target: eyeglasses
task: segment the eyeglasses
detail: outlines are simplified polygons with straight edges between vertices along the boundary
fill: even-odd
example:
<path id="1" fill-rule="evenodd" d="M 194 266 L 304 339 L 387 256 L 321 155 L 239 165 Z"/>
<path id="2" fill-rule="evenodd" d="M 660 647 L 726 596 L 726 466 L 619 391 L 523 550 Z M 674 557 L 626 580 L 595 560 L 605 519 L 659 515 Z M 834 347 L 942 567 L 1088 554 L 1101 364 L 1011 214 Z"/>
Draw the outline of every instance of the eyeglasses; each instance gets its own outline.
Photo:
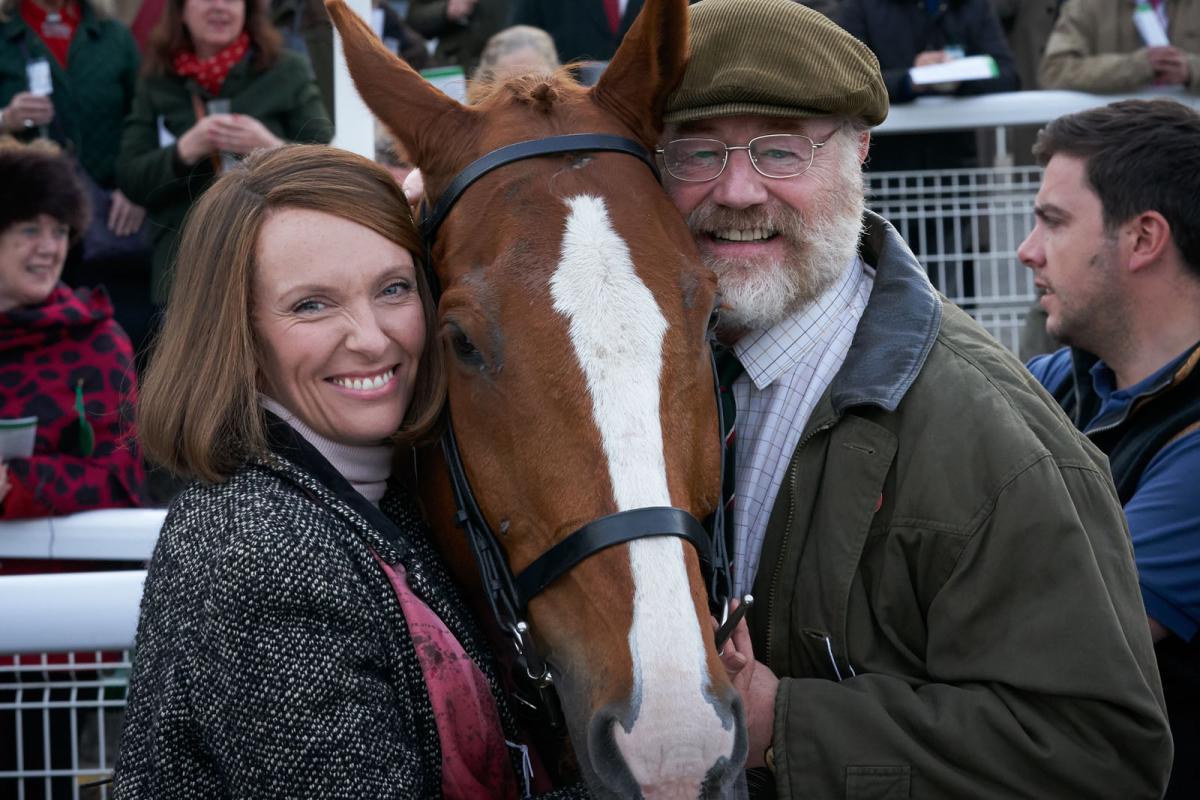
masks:
<path id="1" fill-rule="evenodd" d="M 770 134 L 753 138 L 744 146 L 730 146 L 718 140 L 703 138 L 687 138 L 670 141 L 655 151 L 663 157 L 666 171 L 676 179 L 689 182 L 702 182 L 714 180 L 722 174 L 728 161 L 730 151 L 747 150 L 752 165 L 759 174 L 769 178 L 788 178 L 802 175 L 811 167 L 816 150 L 826 145 L 833 135 L 818 143 L 803 134 Z"/>

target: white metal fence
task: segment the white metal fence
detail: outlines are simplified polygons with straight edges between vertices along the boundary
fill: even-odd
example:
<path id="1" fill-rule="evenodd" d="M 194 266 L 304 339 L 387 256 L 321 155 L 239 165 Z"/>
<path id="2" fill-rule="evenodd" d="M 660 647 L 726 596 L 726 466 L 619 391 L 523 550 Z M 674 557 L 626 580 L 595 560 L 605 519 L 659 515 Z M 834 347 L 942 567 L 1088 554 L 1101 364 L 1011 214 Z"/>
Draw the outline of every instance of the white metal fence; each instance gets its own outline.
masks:
<path id="1" fill-rule="evenodd" d="M 95 652 L 53 655 L 42 653 L 0 660 L 0 797 L 30 800 L 37 798 L 72 798 L 79 800 L 110 797 L 108 779 L 118 751 L 129 666 L 128 652 Z"/>
<path id="2" fill-rule="evenodd" d="M 928 272 L 932 283 L 951 300 L 969 312 L 1001 343 L 1016 352 L 1025 316 L 1036 297 L 1032 274 L 1016 257 L 1017 248 L 1033 225 L 1033 202 L 1042 176 L 1040 167 L 1005 167 L 911 172 L 867 172 L 868 205 L 891 222 L 904 237 Z"/>

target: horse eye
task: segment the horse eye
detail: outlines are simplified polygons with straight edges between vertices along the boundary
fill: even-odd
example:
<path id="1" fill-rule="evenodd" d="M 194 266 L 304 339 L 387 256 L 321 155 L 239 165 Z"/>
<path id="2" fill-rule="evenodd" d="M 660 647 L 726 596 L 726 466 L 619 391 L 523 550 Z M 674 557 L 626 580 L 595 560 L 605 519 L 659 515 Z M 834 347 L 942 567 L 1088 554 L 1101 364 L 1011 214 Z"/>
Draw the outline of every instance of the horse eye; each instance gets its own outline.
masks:
<path id="1" fill-rule="evenodd" d="M 473 365 L 478 365 L 482 360 L 482 356 L 470 339 L 461 329 L 454 327 L 451 333 L 451 342 L 456 357 L 465 363 Z"/>

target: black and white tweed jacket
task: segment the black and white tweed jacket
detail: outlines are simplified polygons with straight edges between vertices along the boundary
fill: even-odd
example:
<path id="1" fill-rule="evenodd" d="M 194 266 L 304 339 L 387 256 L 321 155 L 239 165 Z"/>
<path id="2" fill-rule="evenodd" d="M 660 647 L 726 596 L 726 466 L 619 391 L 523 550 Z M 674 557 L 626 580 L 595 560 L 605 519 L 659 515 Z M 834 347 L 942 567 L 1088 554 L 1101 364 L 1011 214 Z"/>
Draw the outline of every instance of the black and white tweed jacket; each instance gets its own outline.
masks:
<path id="1" fill-rule="evenodd" d="M 439 740 L 420 665 L 393 587 L 371 552 L 390 563 L 403 562 L 412 589 L 440 616 L 489 679 L 509 739 L 516 729 L 481 635 L 430 545 L 411 498 L 391 488 L 377 510 L 352 489 L 312 447 L 277 420 L 271 424 L 273 456 L 247 464 L 223 484 L 190 486 L 172 504 L 150 565 L 141 608 L 121 751 L 114 775 L 114 796 L 121 800 L 144 798 L 434 798 L 442 796 Z M 556 796 L 586 796 L 579 786 Z"/>

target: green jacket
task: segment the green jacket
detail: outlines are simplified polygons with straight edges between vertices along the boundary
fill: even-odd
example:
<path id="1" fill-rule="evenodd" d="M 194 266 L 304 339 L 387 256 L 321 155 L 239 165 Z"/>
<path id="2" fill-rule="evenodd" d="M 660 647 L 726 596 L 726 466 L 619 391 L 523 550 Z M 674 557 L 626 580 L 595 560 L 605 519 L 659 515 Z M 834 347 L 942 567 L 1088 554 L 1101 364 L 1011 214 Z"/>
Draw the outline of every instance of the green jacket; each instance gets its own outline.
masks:
<path id="1" fill-rule="evenodd" d="M 943 303 L 894 229 L 878 216 L 868 215 L 862 257 L 878 271 L 846 362 L 812 413 L 785 477 L 769 523 L 753 594 L 757 600 L 750 622 L 755 654 L 782 678 L 775 705 L 773 752 L 780 798 L 1041 798 L 1159 798 L 1167 782 L 1172 752 L 1161 689 L 1133 560 L 1131 542 L 1103 455 L 1085 440 L 1019 362 L 957 308 Z"/>
<path id="2" fill-rule="evenodd" d="M 210 159 L 205 158 L 189 168 L 178 158 L 175 143 L 161 145 L 160 126 L 177 140 L 196 123 L 191 95 L 210 100 L 209 95 L 192 80 L 169 74 L 144 77 L 139 83 L 131 114 L 126 120 L 117 167 L 117 178 L 120 188 L 133 201 L 146 207 L 154 246 L 152 292 L 155 304 L 166 302 L 177 239 L 189 207 L 213 182 L 214 174 Z M 307 63 L 299 56 L 285 50 L 273 66 L 262 72 L 251 67 L 251 53 L 232 68 L 217 97 L 231 99 L 233 112 L 253 116 L 275 135 L 287 141 L 327 143 L 332 137 L 331 125 Z"/>
<path id="3" fill-rule="evenodd" d="M 81 2 L 82 18 L 68 51 L 67 68 L 63 70 L 40 39 L 24 22 L 17 7 L 10 12 L 6 21 L 0 23 L 0 108 L 7 106 L 15 95 L 28 90 L 26 58 L 33 60 L 46 59 L 51 66 L 56 121 L 49 126 L 49 133 L 76 153 L 82 165 L 97 183 L 110 188 L 114 185 L 114 174 L 123 121 L 132 106 L 140 57 L 131 34 L 120 22 L 98 15 L 87 2 Z M 38 134 L 32 130 L 24 139 Z"/>

